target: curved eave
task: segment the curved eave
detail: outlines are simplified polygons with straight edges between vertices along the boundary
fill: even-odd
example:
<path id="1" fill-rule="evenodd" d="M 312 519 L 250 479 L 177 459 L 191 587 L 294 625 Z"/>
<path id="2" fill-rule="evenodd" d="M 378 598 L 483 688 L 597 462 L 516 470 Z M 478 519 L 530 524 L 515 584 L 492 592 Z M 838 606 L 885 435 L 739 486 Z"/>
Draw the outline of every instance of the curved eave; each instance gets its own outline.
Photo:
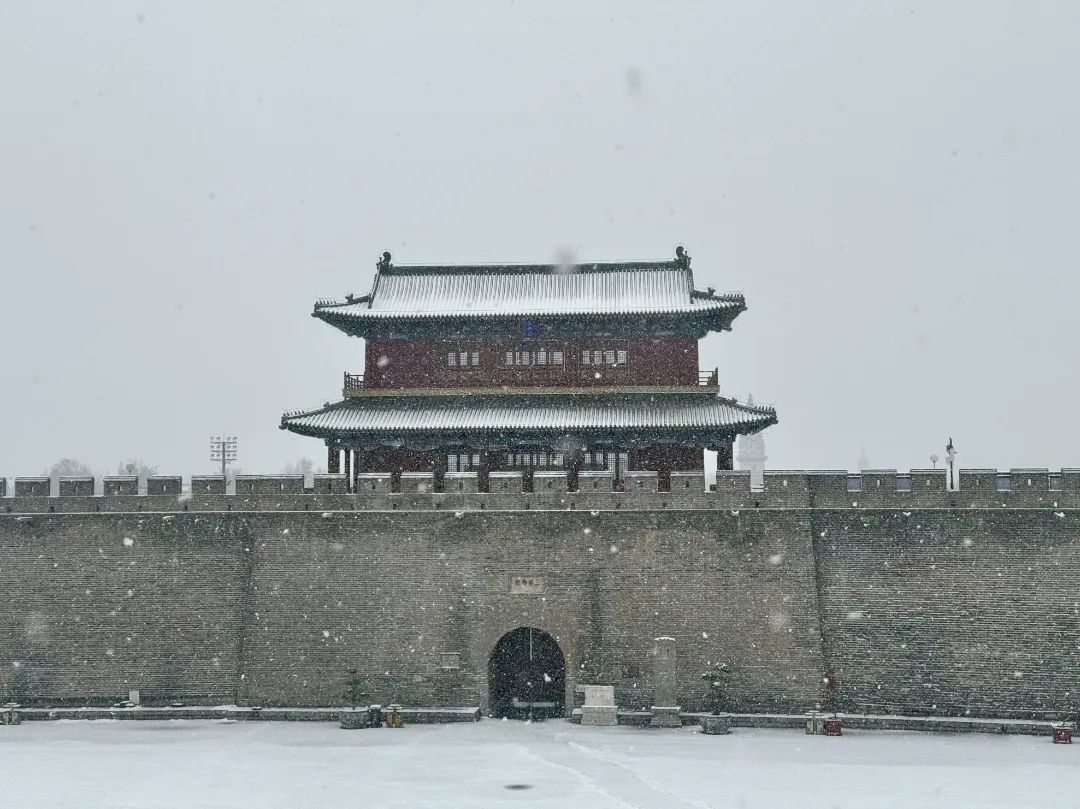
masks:
<path id="1" fill-rule="evenodd" d="M 578 436 L 596 441 L 617 441 L 623 444 L 669 442 L 706 444 L 760 431 L 778 422 L 772 408 L 752 407 L 723 398 L 680 395 L 632 394 L 617 396 L 580 396 L 558 401 L 559 397 L 499 396 L 479 396 L 466 404 L 427 397 L 405 396 L 363 400 L 350 399 L 312 411 L 287 414 L 282 417 L 281 429 L 331 442 L 346 441 L 374 444 L 468 442 L 472 440 L 513 443 L 554 440 L 566 436 Z"/>
<path id="2" fill-rule="evenodd" d="M 576 326 L 595 324 L 599 327 L 614 327 L 616 331 L 627 328 L 627 318 L 634 318 L 634 327 L 659 328 L 665 324 L 676 324 L 701 335 L 714 331 L 730 331 L 735 318 L 747 308 L 744 300 L 740 297 L 718 302 L 723 305 L 667 311 L 654 310 L 617 312 L 590 311 L 542 312 L 472 312 L 400 314 L 380 312 L 376 310 L 353 310 L 346 312 L 335 306 L 316 306 L 311 315 L 351 336 L 367 338 L 380 337 L 385 335 L 435 331 L 453 333 L 462 329 L 475 329 L 490 326 L 510 327 L 524 320 L 537 320 L 554 333 Z"/>

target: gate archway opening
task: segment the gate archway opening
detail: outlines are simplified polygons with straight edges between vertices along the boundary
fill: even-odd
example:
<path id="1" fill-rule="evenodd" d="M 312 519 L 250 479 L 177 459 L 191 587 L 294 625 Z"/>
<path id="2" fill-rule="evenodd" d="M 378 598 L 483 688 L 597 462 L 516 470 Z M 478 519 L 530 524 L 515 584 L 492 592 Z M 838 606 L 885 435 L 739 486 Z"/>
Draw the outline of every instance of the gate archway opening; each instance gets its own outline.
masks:
<path id="1" fill-rule="evenodd" d="M 564 715 L 565 701 L 565 658 L 556 640 L 548 633 L 533 627 L 520 627 L 502 636 L 495 646 L 489 658 L 489 712 L 492 716 L 520 719 L 539 719 Z"/>

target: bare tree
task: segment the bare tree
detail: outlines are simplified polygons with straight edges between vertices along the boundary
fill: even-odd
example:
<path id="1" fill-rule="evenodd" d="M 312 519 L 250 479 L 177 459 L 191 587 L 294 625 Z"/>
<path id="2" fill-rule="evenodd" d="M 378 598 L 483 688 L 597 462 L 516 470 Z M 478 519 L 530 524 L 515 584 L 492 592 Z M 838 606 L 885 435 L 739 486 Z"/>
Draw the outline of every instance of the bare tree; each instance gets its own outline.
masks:
<path id="1" fill-rule="evenodd" d="M 117 475 L 135 475 L 138 479 L 138 485 L 140 494 L 145 494 L 147 491 L 147 477 L 158 474 L 158 467 L 148 464 L 140 459 L 136 458 L 129 458 L 128 460 L 119 464 L 117 470 Z"/>
<path id="2" fill-rule="evenodd" d="M 93 471 L 84 463 L 72 458 L 61 458 L 51 466 L 44 476 L 50 477 L 50 494 L 56 497 L 59 493 L 59 477 L 86 477 L 93 476 Z"/>
<path id="3" fill-rule="evenodd" d="M 307 457 L 303 457 L 294 462 L 286 464 L 283 470 L 283 474 L 294 475 L 303 475 L 305 481 L 304 485 L 307 487 L 313 486 L 313 475 L 324 471 L 323 469 L 317 468 L 312 460 Z"/>

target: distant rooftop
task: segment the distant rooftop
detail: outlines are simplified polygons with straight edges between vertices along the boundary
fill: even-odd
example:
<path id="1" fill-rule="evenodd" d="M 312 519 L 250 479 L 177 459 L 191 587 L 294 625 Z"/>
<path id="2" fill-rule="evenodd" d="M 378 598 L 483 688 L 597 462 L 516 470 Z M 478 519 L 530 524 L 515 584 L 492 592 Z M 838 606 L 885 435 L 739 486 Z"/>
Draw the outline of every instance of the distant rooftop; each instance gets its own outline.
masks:
<path id="1" fill-rule="evenodd" d="M 695 290 L 689 256 L 679 247 L 675 260 L 607 262 L 578 264 L 392 265 L 389 252 L 377 263 L 378 271 L 370 294 L 338 301 L 321 301 L 316 304 L 314 315 L 348 331 L 349 322 L 449 318 L 488 318 L 566 316 L 694 315 L 712 319 L 714 329 L 728 329 L 733 318 L 746 308 L 742 294 L 718 294 L 713 290 Z"/>

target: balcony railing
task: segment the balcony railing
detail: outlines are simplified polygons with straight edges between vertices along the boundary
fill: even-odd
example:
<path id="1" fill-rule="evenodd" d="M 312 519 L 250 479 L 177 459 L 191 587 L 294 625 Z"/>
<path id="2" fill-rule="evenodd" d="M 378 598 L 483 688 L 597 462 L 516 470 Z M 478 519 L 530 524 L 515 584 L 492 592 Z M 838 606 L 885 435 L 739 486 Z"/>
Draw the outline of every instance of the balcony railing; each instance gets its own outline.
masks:
<path id="1" fill-rule="evenodd" d="M 365 390 L 364 378 L 364 374 L 352 374 L 345 371 L 344 376 L 343 387 L 345 392 L 355 391 Z M 719 383 L 718 378 L 718 368 L 708 371 L 698 371 L 697 384 L 700 387 L 718 387 Z"/>

